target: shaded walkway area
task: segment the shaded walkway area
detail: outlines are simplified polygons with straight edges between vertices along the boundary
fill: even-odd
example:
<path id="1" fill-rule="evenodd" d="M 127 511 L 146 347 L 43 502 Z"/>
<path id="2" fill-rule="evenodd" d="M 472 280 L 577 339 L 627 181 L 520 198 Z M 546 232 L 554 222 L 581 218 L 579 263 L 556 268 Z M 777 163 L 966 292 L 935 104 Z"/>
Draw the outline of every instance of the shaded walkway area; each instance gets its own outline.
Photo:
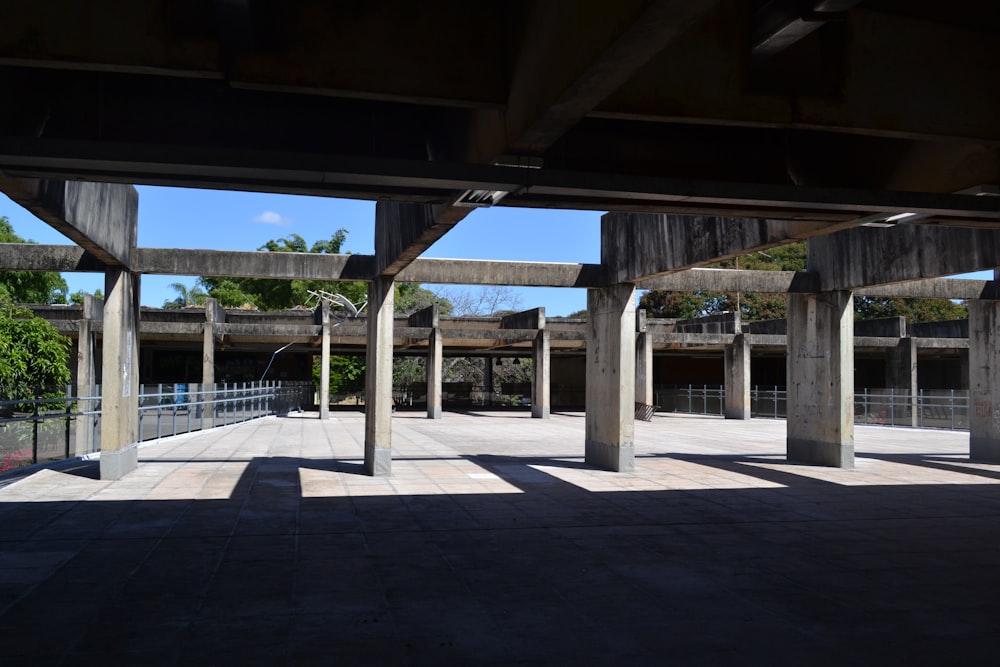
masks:
<path id="1" fill-rule="evenodd" d="M 968 434 L 868 427 L 856 428 L 857 470 L 850 471 L 795 465 L 784 462 L 784 422 L 666 415 L 636 425 L 636 473 L 595 471 L 583 463 L 583 421 L 578 414 L 557 414 L 545 421 L 504 413 L 448 414 L 440 421 L 402 412 L 393 416 L 394 475 L 385 479 L 362 475 L 364 416 L 340 413 L 324 423 L 310 415 L 268 419 L 144 445 L 138 470 L 116 482 L 98 481 L 85 470 L 39 472 L 0 490 L 0 633 L 4 664 L 77 664 L 96 661 L 134 665 L 251 664 L 325 665 L 550 664 L 880 664 L 908 659 L 915 664 L 980 663 L 1000 649 L 995 623 L 1000 609 L 1000 466 L 968 462 Z"/>

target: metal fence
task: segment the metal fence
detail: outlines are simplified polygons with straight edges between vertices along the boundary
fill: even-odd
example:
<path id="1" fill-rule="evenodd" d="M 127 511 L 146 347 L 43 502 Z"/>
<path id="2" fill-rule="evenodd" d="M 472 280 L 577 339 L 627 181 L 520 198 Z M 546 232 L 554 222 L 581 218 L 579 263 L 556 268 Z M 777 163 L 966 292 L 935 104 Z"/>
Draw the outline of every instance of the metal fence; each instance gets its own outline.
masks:
<path id="1" fill-rule="evenodd" d="M 312 405 L 314 388 L 311 383 L 265 382 L 261 383 L 226 383 L 211 385 L 141 385 L 138 412 L 139 440 L 143 441 L 231 424 L 274 414 L 286 414 Z M 100 388 L 96 386 L 90 395 L 74 396 L 71 387 L 66 387 L 62 397 L 0 400 L 0 472 L 42 462 L 49 462 L 92 453 L 99 449 L 101 405 Z"/>
<path id="2" fill-rule="evenodd" d="M 891 388 L 860 388 L 855 390 L 855 423 L 862 424 L 967 430 L 969 426 L 969 399 L 967 390 L 920 390 L 916 395 L 901 392 Z M 657 387 L 655 393 L 660 412 L 724 415 L 725 392 L 723 385 L 696 385 Z M 754 386 L 751 390 L 751 417 L 781 419 L 786 418 L 787 389 L 780 386 Z"/>

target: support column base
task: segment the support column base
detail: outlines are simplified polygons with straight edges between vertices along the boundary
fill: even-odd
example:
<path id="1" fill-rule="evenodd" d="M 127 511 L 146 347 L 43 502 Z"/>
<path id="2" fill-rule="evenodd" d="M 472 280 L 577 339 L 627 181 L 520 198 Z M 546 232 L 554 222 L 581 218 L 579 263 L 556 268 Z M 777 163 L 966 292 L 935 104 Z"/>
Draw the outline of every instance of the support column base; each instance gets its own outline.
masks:
<path id="1" fill-rule="evenodd" d="M 550 416 L 550 410 L 549 406 L 540 406 L 532 405 L 532 418 L 548 419 Z"/>
<path id="2" fill-rule="evenodd" d="M 391 475 L 392 460 L 391 459 L 391 448 L 378 447 L 366 442 L 365 445 L 365 455 L 364 466 L 366 473 L 372 476 L 387 476 Z"/>
<path id="3" fill-rule="evenodd" d="M 1000 440 L 991 438 L 975 437 L 970 437 L 970 460 L 985 462 L 1000 463 Z"/>
<path id="4" fill-rule="evenodd" d="M 749 420 L 751 416 L 749 409 L 738 409 L 726 408 L 724 415 L 725 419 L 744 420 Z"/>
<path id="5" fill-rule="evenodd" d="M 442 410 L 440 406 L 436 407 L 428 407 L 427 412 L 427 419 L 442 419 Z"/>
<path id="6" fill-rule="evenodd" d="M 118 480 L 137 468 L 138 464 L 138 445 L 134 444 L 125 448 L 112 451 L 102 451 L 100 458 L 100 480 Z"/>
<path id="7" fill-rule="evenodd" d="M 635 470 L 634 457 L 634 444 L 614 445 L 588 440 L 585 444 L 585 462 L 597 468 L 617 472 L 631 472 Z"/>
<path id="8" fill-rule="evenodd" d="M 788 438 L 786 442 L 786 454 L 788 460 L 803 463 L 845 469 L 854 469 L 854 448 L 853 443 L 837 443 Z"/>

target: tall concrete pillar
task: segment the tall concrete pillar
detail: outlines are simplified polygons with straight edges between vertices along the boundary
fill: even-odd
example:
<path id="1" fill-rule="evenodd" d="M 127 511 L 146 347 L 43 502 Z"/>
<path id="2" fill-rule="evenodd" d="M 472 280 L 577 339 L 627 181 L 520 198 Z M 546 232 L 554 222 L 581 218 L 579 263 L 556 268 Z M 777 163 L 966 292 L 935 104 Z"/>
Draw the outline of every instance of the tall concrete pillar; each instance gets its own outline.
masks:
<path id="1" fill-rule="evenodd" d="M 427 419 L 440 419 L 442 415 L 442 375 L 443 353 L 443 339 L 440 328 L 434 327 L 431 332 L 428 342 L 428 350 L 425 365 L 425 372 L 427 387 Z"/>
<path id="2" fill-rule="evenodd" d="M 916 428 L 919 424 L 917 348 L 915 339 L 911 337 L 903 337 L 895 348 L 886 349 L 885 368 L 885 379 L 886 387 L 895 390 L 895 392 L 910 397 L 904 402 L 910 413 L 909 425 Z M 905 404 L 901 401 L 897 403 L 896 408 L 903 408 Z M 902 423 L 897 418 L 896 423 Z"/>
<path id="3" fill-rule="evenodd" d="M 139 276 L 119 268 L 108 268 L 105 275 L 105 300 L 103 317 L 104 323 L 102 353 L 102 405 L 100 446 L 101 452 L 100 465 L 101 479 L 117 480 L 137 467 L 139 384 L 138 380 L 139 314 Z"/>
<path id="4" fill-rule="evenodd" d="M 787 455 L 790 460 L 842 468 L 853 468 L 854 450 L 853 294 L 848 291 L 834 291 L 815 294 L 788 294 L 787 341 Z"/>
<path id="5" fill-rule="evenodd" d="M 636 312 L 636 344 L 635 391 L 635 402 L 647 405 L 655 405 L 653 378 L 653 343 L 651 335 L 647 331 L 647 314 L 644 309 Z"/>
<path id="6" fill-rule="evenodd" d="M 970 457 L 976 461 L 1000 462 L 1000 328 L 1000 301 L 982 300 L 969 300 L 969 399 Z"/>
<path id="7" fill-rule="evenodd" d="M 632 284 L 619 284 L 604 288 L 588 290 L 588 322 L 586 384 L 586 424 L 585 459 L 589 464 L 599 468 L 621 472 L 634 470 L 635 320 L 635 290 Z"/>
<path id="8" fill-rule="evenodd" d="M 319 419 L 324 420 L 329 418 L 330 390 L 329 392 L 330 374 L 331 315 L 330 304 L 327 300 L 322 300 L 320 305 L 319 316 L 321 327 L 321 360 L 320 364 L 321 374 L 319 392 Z"/>
<path id="9" fill-rule="evenodd" d="M 733 343 L 725 347 L 724 355 L 724 414 L 726 419 L 736 419 L 745 420 L 750 419 L 751 407 L 750 343 L 745 334 L 740 333 L 735 336 Z"/>
<path id="10" fill-rule="evenodd" d="M 548 330 L 543 328 L 537 332 L 532 349 L 533 370 L 532 385 L 532 417 L 546 419 L 550 417 L 550 338 Z"/>
<path id="11" fill-rule="evenodd" d="M 85 293 L 82 308 L 82 316 L 79 322 L 79 333 L 77 349 L 76 394 L 78 398 L 78 410 L 82 413 L 94 412 L 99 407 L 95 394 L 97 390 L 96 339 L 93 322 L 103 318 L 103 301 Z M 96 451 L 98 443 L 94 441 L 97 416 L 92 414 L 82 414 L 76 421 L 76 428 L 74 448 L 74 456 L 80 456 Z"/>
<path id="12" fill-rule="evenodd" d="M 203 358 L 201 382 L 202 386 L 202 401 L 214 401 L 215 369 L 215 341 L 219 325 L 225 323 L 225 309 L 214 299 L 208 299 L 205 304 L 206 318 L 203 334 Z M 200 416 L 205 411 L 212 411 L 213 407 L 209 405 L 199 405 L 197 412 Z"/>
<path id="13" fill-rule="evenodd" d="M 393 350 L 394 281 L 390 278 L 378 276 L 369 285 L 367 315 L 365 443 L 365 469 L 368 474 L 375 476 L 391 475 L 392 362 Z"/>

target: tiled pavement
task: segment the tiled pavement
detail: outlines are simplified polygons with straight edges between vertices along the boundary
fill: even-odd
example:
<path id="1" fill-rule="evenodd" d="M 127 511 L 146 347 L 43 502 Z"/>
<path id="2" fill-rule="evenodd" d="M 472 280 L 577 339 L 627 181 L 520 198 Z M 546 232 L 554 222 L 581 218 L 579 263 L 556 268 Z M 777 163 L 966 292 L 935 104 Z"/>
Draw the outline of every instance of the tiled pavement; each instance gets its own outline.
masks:
<path id="1" fill-rule="evenodd" d="M 562 413 L 541 421 L 520 413 L 448 414 L 439 422 L 401 411 L 393 419 L 394 476 L 385 480 L 362 475 L 363 415 L 340 412 L 324 423 L 312 415 L 272 418 L 143 446 L 138 470 L 117 482 L 96 481 L 93 463 L 63 473 L 45 469 L 0 490 L 0 664 L 268 665 L 675 664 L 996 664 L 1000 639 L 1000 466 L 968 462 L 968 434 L 857 427 L 858 468 L 847 472 L 784 462 L 784 423 L 661 415 L 636 427 L 637 472 L 618 474 L 589 469 L 582 461 L 583 415 Z"/>

